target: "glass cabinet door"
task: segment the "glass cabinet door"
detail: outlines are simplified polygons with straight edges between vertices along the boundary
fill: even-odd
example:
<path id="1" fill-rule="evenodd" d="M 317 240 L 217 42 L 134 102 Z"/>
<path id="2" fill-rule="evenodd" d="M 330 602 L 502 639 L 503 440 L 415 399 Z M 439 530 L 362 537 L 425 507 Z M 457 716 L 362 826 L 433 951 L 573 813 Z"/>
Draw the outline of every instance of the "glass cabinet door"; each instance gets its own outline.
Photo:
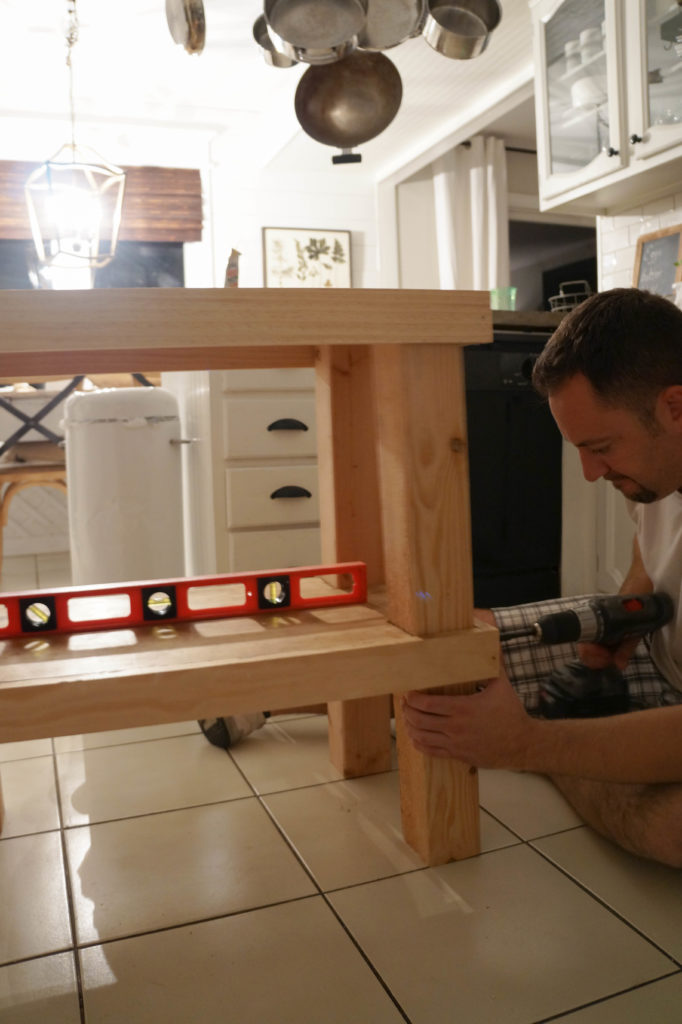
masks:
<path id="1" fill-rule="evenodd" d="M 545 121 L 545 161 L 546 194 L 555 194 L 620 168 L 624 159 L 620 152 L 620 107 L 618 91 L 619 69 L 617 63 L 619 33 L 614 10 L 607 10 L 607 0 L 565 0 L 548 7 L 548 13 L 542 20 L 546 106 Z"/>
<path id="2" fill-rule="evenodd" d="M 631 104 L 636 112 L 631 125 L 630 141 L 633 155 L 638 158 L 644 157 L 678 142 L 682 136 L 682 6 L 674 0 L 643 0 L 643 10 L 640 17 L 638 45 L 642 60 L 642 81 L 639 85 L 641 95 Z"/>

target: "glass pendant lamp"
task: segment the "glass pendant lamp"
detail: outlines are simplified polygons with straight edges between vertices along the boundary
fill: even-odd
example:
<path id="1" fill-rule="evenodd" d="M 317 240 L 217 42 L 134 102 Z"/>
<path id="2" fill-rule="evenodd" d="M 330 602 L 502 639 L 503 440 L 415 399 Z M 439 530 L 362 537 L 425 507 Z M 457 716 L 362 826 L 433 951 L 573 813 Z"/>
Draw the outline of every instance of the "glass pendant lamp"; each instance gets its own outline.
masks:
<path id="1" fill-rule="evenodd" d="M 69 23 L 67 33 L 71 137 L 57 152 L 33 171 L 25 183 L 25 195 L 32 234 L 39 262 L 43 268 L 50 268 L 49 277 L 61 276 L 61 271 L 86 270 L 90 278 L 93 270 L 110 263 L 115 254 L 120 225 L 125 183 L 125 171 L 101 158 L 92 148 L 76 145 L 72 55 L 72 50 L 78 38 L 78 24 L 75 0 L 68 0 Z"/>

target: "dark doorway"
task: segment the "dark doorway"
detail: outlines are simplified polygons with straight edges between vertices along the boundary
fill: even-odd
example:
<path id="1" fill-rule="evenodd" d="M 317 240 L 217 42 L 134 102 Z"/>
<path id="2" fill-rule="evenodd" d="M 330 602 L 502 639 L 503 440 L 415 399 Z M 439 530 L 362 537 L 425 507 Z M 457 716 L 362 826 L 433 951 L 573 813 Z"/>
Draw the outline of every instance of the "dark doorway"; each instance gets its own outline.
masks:
<path id="1" fill-rule="evenodd" d="M 568 282 L 586 282 L 589 287 L 585 291 L 597 292 L 597 263 L 596 256 L 558 266 L 543 272 L 542 276 L 543 284 L 543 300 L 545 309 L 551 309 L 549 299 L 560 294 L 562 285 Z M 569 291 L 578 291 L 577 286 Z"/>

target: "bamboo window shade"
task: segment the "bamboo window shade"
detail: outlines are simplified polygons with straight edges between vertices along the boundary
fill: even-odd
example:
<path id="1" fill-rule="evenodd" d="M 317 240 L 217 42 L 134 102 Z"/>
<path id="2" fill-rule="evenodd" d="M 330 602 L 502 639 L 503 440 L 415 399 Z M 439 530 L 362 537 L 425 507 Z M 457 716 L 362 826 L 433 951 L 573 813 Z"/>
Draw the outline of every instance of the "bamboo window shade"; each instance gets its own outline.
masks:
<path id="1" fill-rule="evenodd" d="M 202 200 L 200 170 L 159 167 L 125 167 L 126 183 L 119 239 L 123 241 L 152 242 L 183 242 L 200 241 L 202 236 Z M 0 238 L 11 240 L 31 239 L 31 233 L 24 195 L 24 185 L 30 174 L 39 164 L 19 161 L 0 161 Z"/>

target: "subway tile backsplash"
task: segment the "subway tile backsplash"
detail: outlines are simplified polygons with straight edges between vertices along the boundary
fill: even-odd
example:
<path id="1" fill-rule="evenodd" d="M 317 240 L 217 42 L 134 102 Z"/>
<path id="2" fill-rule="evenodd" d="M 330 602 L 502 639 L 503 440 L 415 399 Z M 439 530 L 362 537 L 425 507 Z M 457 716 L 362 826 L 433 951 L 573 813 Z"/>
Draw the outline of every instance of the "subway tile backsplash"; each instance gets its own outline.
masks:
<path id="1" fill-rule="evenodd" d="M 642 235 L 682 223 L 682 193 L 677 192 L 614 215 L 597 217 L 597 236 L 600 291 L 616 287 L 632 286 L 635 261 L 637 240 Z"/>

